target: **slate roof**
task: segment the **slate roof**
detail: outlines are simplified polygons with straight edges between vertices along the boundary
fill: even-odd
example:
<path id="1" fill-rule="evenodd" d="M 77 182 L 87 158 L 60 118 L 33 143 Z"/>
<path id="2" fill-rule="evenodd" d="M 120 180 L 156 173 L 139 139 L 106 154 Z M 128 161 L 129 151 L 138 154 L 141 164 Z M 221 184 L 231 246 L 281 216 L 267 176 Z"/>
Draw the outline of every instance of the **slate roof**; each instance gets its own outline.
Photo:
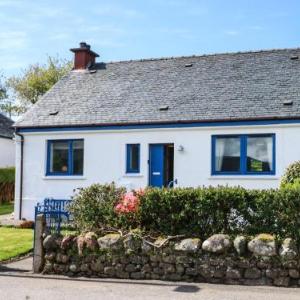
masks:
<path id="1" fill-rule="evenodd" d="M 14 122 L 13 121 L 2 114 L 0 112 L 0 139 L 1 137 L 8 138 L 13 138 L 14 131 L 13 126 L 12 128 Z"/>
<path id="2" fill-rule="evenodd" d="M 35 127 L 122 124 L 161 123 L 265 119 L 292 118 L 300 118 L 300 48 L 197 56 L 142 60 L 105 63 L 99 63 L 94 66 L 94 71 L 72 71 L 62 79 L 31 108 L 17 124 L 17 127 Z M 159 110 L 163 106 L 168 106 L 168 110 Z"/>

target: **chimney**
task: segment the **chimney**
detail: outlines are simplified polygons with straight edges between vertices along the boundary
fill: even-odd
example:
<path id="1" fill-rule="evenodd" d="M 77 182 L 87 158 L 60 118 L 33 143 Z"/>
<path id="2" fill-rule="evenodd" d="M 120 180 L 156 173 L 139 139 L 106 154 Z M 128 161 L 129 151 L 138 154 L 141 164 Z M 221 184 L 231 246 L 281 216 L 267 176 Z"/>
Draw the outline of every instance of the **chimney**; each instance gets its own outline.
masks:
<path id="1" fill-rule="evenodd" d="M 90 50 L 90 45 L 84 42 L 81 42 L 79 48 L 73 48 L 69 50 L 75 53 L 74 62 L 74 70 L 86 69 L 93 65 L 95 62 L 95 58 L 100 56 L 98 54 Z"/>

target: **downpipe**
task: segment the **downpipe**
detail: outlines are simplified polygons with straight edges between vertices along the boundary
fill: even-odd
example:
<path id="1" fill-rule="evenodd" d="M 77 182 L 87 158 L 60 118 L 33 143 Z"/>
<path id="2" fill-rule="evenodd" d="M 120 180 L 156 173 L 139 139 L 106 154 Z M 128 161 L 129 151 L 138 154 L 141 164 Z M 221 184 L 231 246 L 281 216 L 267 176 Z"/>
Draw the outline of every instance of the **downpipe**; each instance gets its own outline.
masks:
<path id="1" fill-rule="evenodd" d="M 20 159 L 20 178 L 19 195 L 19 215 L 18 217 L 20 221 L 22 219 L 22 215 L 23 197 L 23 172 L 24 148 L 24 136 L 21 134 L 16 131 L 18 130 L 15 130 L 15 135 L 20 137 L 20 143 L 21 148 Z"/>

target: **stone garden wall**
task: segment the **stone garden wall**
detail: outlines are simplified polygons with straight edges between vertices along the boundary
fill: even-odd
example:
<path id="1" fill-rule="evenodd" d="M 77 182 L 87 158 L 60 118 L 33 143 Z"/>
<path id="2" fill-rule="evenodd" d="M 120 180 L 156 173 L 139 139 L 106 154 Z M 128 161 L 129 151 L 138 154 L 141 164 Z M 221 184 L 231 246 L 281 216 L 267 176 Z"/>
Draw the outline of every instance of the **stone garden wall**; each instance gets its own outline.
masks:
<path id="1" fill-rule="evenodd" d="M 262 234 L 252 239 L 240 236 L 234 238 L 221 234 L 213 235 L 202 243 L 200 239 L 194 238 L 160 238 L 153 242 L 147 241 L 135 233 L 130 233 L 125 236 L 113 233 L 98 237 L 94 232 L 89 232 L 84 235 L 76 236 L 71 235 L 63 237 L 51 235 L 46 236 L 43 241 L 44 255 L 43 274 L 64 274 L 70 276 L 85 276 L 89 277 L 135 279 L 147 279 L 177 281 L 218 283 L 230 284 L 290 286 L 300 286 L 299 274 L 300 268 L 297 247 L 291 239 L 287 239 L 278 244 L 271 235 Z"/>

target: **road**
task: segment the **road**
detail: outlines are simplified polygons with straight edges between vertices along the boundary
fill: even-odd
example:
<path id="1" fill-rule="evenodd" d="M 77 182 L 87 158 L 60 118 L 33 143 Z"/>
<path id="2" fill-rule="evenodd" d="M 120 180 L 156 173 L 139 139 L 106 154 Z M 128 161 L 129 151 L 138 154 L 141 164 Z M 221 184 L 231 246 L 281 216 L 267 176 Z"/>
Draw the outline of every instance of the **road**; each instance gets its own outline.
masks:
<path id="1" fill-rule="evenodd" d="M 154 281 L 135 281 L 111 279 L 92 279 L 59 277 L 55 276 L 36 276 L 27 271 L 17 267 L 17 264 L 11 264 L 9 267 L 5 266 L 0 269 L 0 299 L 11 300 L 41 300 L 45 299 L 50 300 L 83 300 L 103 299 L 108 300 L 137 300 L 160 299 L 185 300 L 194 299 L 217 300 L 236 300 L 240 299 L 247 300 L 300 300 L 300 289 L 295 288 L 257 287 L 236 286 L 222 285 L 185 283 Z"/>

